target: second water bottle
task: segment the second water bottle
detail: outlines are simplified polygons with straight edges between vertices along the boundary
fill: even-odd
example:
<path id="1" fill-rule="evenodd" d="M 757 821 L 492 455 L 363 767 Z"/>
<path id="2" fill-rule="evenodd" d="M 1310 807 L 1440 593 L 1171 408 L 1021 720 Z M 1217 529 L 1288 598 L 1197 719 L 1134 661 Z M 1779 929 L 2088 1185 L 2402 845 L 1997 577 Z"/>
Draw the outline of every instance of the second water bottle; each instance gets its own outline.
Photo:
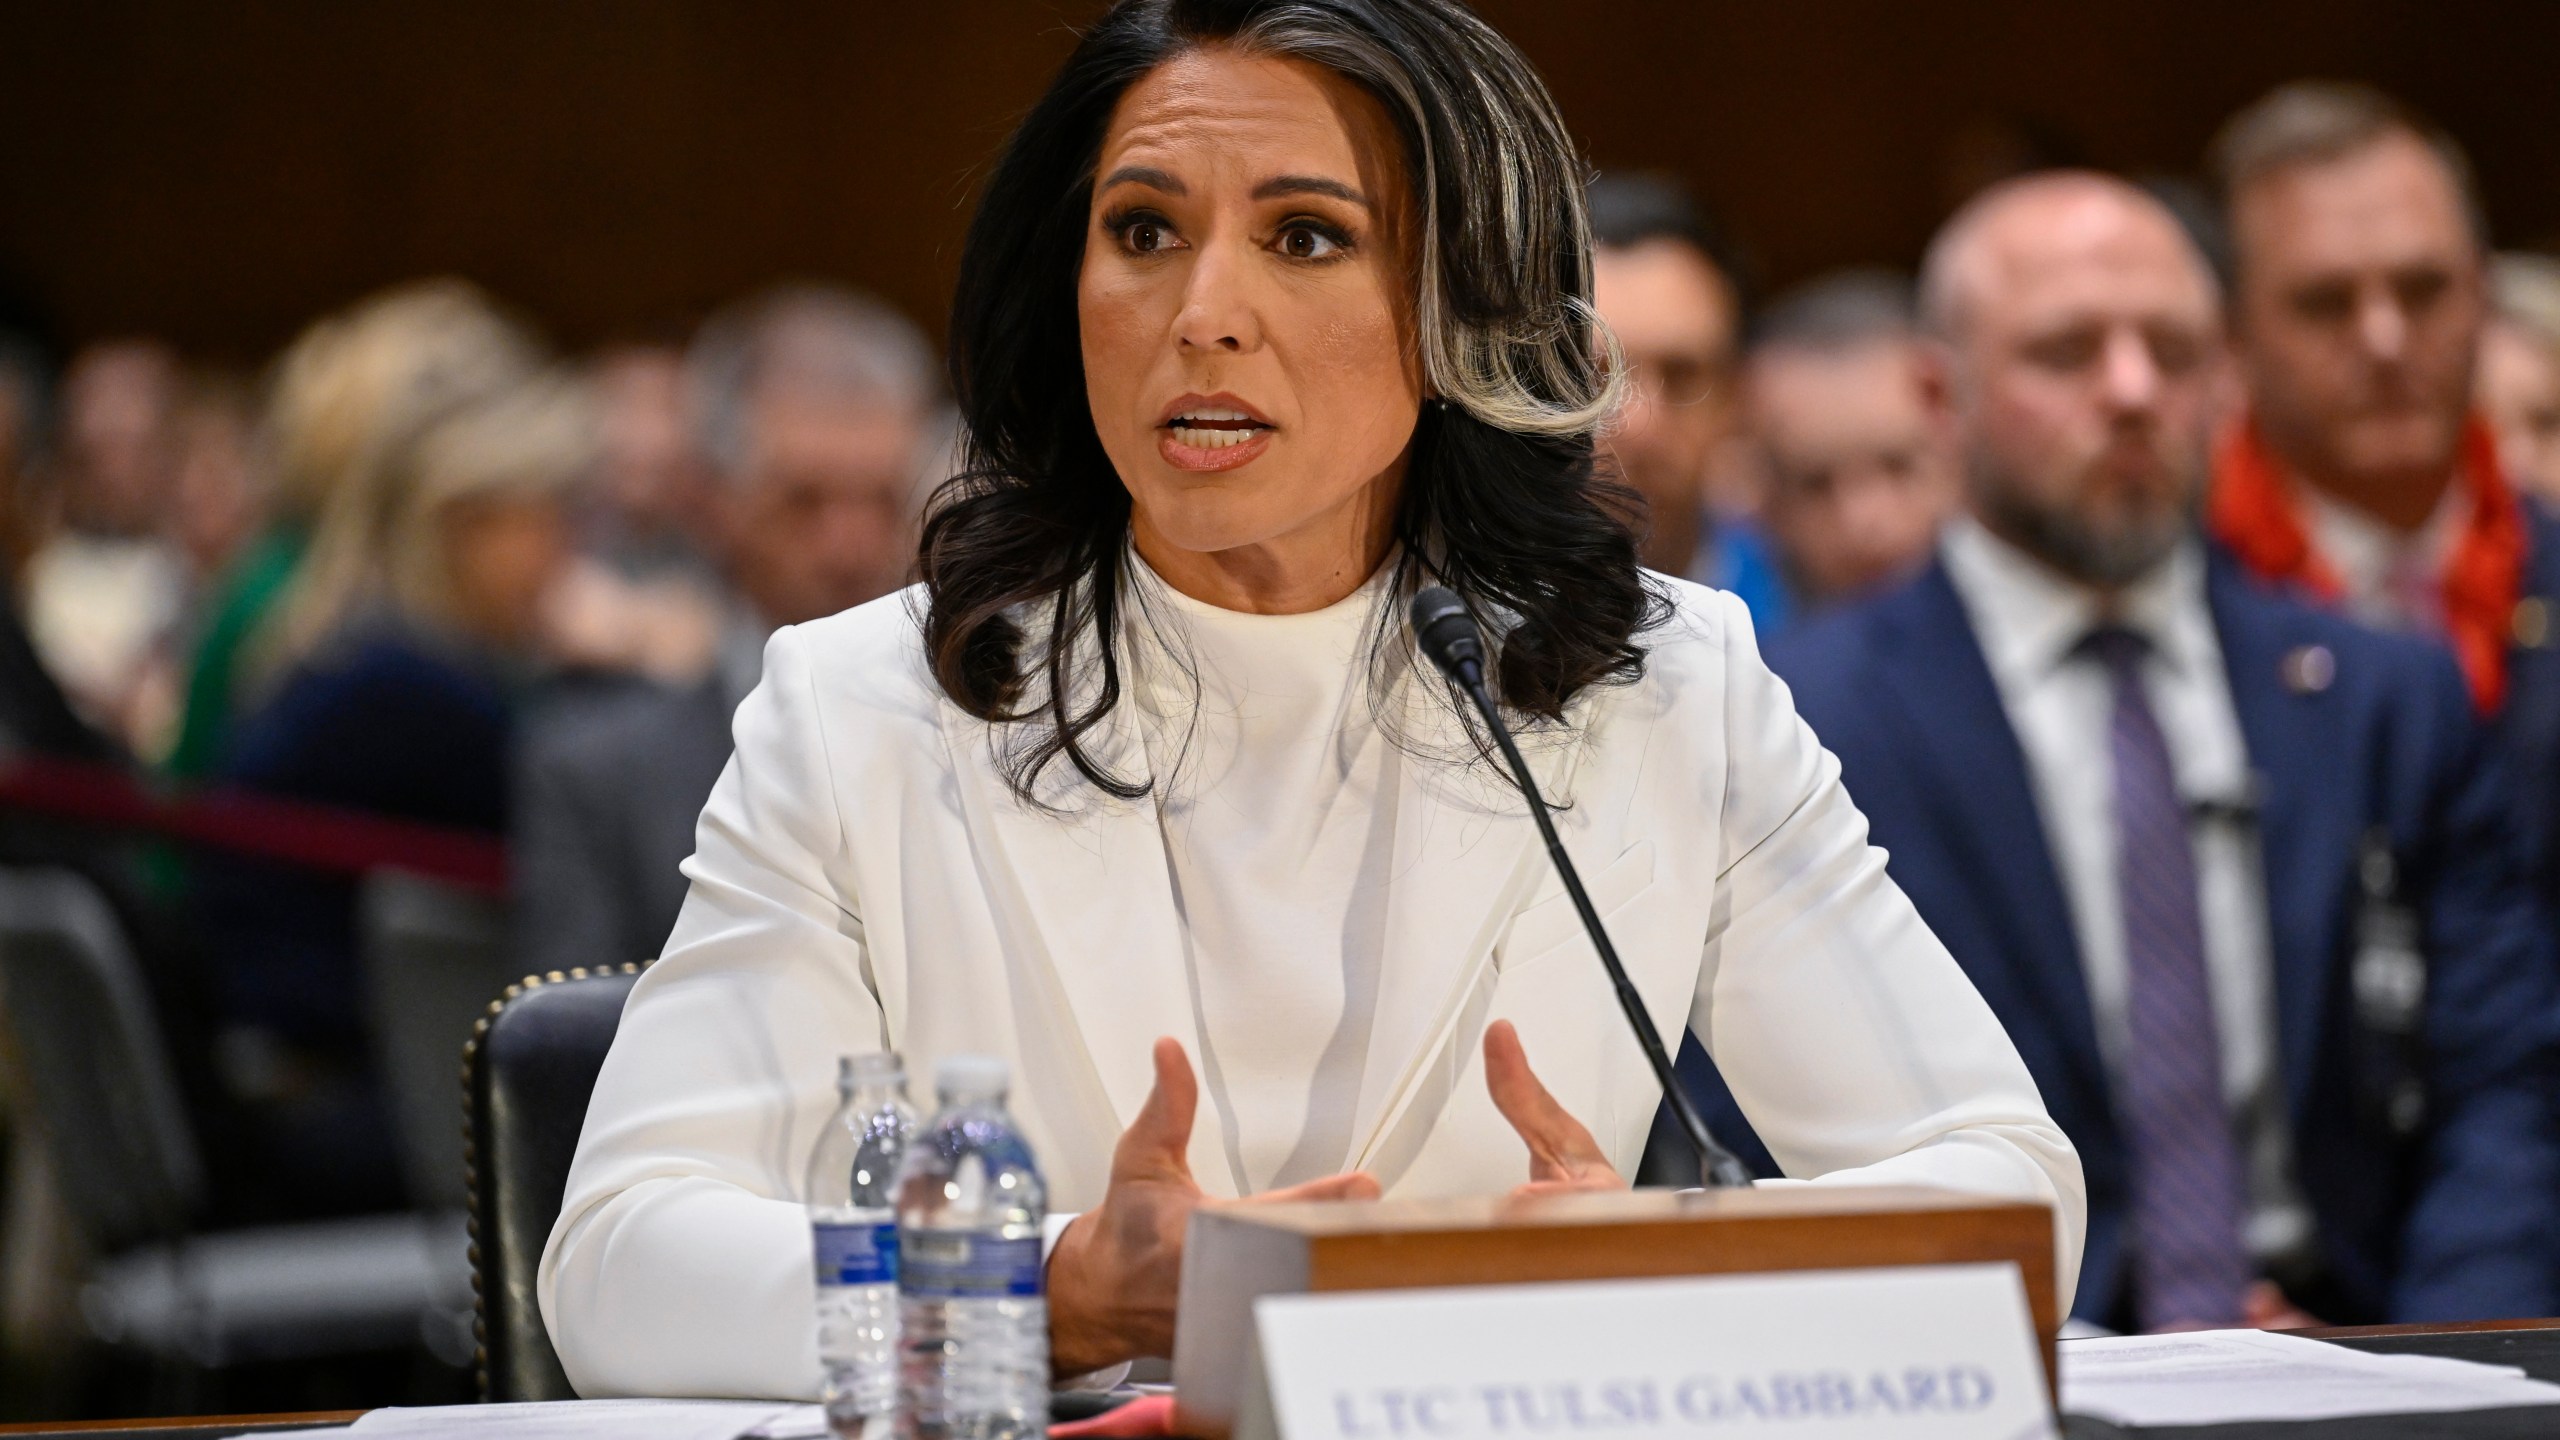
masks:
<path id="1" fill-rule="evenodd" d="M 940 1110 L 915 1140 L 898 1186 L 902 1313 L 900 1434 L 910 1440 L 1039 1440 L 1048 1426 L 1049 1375 L 1043 1256 L 1045 1186 L 1027 1145 L 1004 1106 L 1007 1072 L 1001 1060 L 955 1055 L 935 1068 Z"/>
<path id="2" fill-rule="evenodd" d="M 876 1053 L 843 1059 L 838 1080 L 840 1103 L 814 1150 L 806 1186 L 816 1263 L 818 1348 L 824 1375 L 824 1401 L 831 1430 L 844 1440 L 881 1440 L 895 1406 L 899 1247 L 894 1185 L 917 1119 L 906 1098 L 902 1064 L 896 1054 Z"/>

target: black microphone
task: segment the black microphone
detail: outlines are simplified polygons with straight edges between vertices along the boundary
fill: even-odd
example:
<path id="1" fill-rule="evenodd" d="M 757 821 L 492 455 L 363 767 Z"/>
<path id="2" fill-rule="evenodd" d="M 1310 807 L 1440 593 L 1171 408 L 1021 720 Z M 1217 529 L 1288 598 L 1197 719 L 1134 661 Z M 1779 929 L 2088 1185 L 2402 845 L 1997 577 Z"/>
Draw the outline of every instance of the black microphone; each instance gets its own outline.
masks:
<path id="1" fill-rule="evenodd" d="M 1706 1183 L 1717 1186 L 1748 1186 L 1752 1177 L 1736 1156 L 1718 1142 L 1675 1077 L 1673 1067 L 1581 881 L 1556 832 L 1548 808 L 1483 678 L 1484 650 L 1477 624 L 1459 597 L 1445 587 L 1433 586 L 1420 590 L 1410 602 L 1409 621 L 1417 643 L 1435 666 L 1470 695 L 1503 755 L 1539 829 L 1549 855 L 1604 966 L 1620 1006 L 1686 1136 L 1699 1154 Z"/>

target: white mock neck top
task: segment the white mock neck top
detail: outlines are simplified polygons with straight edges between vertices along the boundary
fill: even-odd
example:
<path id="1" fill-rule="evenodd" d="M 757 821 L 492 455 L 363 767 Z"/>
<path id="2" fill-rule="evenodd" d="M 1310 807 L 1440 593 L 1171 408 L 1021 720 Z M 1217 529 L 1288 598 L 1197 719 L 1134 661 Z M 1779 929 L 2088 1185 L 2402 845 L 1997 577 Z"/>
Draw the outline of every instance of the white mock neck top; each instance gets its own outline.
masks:
<path id="1" fill-rule="evenodd" d="M 1196 1125 L 1218 1125 L 1231 1175 L 1198 1177 L 1208 1188 L 1243 1194 L 1325 1176 L 1347 1167 L 1382 958 L 1389 855 L 1402 754 L 1379 730 L 1372 713 L 1369 656 L 1391 565 L 1347 598 L 1316 612 L 1271 616 L 1228 611 L 1180 594 L 1131 552 L 1130 637 L 1135 696 L 1186 948 L 1204 1102 Z"/>

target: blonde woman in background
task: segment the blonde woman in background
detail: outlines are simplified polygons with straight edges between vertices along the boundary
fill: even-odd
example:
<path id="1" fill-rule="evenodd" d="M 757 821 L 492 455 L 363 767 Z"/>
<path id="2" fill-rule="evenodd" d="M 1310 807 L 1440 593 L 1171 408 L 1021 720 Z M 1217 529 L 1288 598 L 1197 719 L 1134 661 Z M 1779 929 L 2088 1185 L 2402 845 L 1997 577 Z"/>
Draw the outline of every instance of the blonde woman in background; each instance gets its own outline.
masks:
<path id="1" fill-rule="evenodd" d="M 330 499 L 275 631 L 280 643 L 264 701 L 241 717 L 218 779 L 279 796 L 500 836 L 504 829 L 514 702 L 536 656 L 536 614 L 569 555 L 569 494 L 591 459 L 591 422 L 584 396 L 564 381 L 540 374 L 499 389 L 414 405 Z M 304 1213 L 343 1213 L 399 1204 L 396 1157 L 362 1037 L 351 881 L 255 862 L 206 862 L 197 894 L 225 1054 L 273 1057 L 274 1093 L 248 1096 L 269 1152 L 253 1158 L 280 1198 Z"/>
<path id="2" fill-rule="evenodd" d="M 477 289 L 459 280 L 438 278 L 388 290 L 306 329 L 276 365 L 260 448 L 270 509 L 265 531 L 248 544 L 213 591 L 192 658 L 181 729 L 167 765 L 179 776 L 206 777 L 220 764 L 233 723 L 288 646 L 270 627 L 311 546 L 315 528 L 334 497 L 405 413 L 458 396 L 503 389 L 535 371 L 538 357 L 532 342 Z"/>
<path id="3" fill-rule="evenodd" d="M 2483 332 L 2475 384 L 2478 403 L 2495 434 L 2501 466 L 2518 489 L 2549 504 L 2560 504 L 2560 260 L 2538 255 L 2508 253 L 2494 258 L 2491 273 L 2493 316 Z"/>

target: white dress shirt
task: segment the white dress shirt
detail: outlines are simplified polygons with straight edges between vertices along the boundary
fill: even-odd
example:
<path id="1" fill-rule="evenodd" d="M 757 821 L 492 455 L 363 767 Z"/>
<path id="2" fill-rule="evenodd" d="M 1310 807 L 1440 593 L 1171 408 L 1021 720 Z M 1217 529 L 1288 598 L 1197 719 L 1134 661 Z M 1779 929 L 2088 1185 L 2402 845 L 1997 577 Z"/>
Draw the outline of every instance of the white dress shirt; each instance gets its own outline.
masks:
<path id="1" fill-rule="evenodd" d="M 2097 1033 L 2110 1074 L 2120 1074 L 2128 1041 L 2129 985 L 2110 747 L 2113 687 L 2104 666 L 2074 649 L 2100 623 L 2120 624 L 2150 644 L 2140 670 L 2147 700 L 2166 741 L 2181 797 L 2212 812 L 2191 825 L 2206 964 L 2222 1054 L 2223 1088 L 2250 1173 L 2250 1249 L 2262 1262 L 2290 1255 L 2310 1240 L 2310 1215 L 2293 1183 L 2276 1045 L 2272 946 L 2262 857 L 2254 827 L 2235 816 L 2251 804 L 2252 773 L 2206 593 L 2202 547 L 2188 541 L 2104 611 L 2095 593 L 2059 575 L 1964 516 L 1946 527 L 1942 552 L 2025 757 L 2048 845 L 2068 900 Z"/>
<path id="2" fill-rule="evenodd" d="M 2443 629 L 2443 577 L 2473 501 L 2467 489 L 2458 482 L 2449 486 L 2428 519 L 2414 533 L 2396 528 L 2309 485 L 2298 486 L 2317 551 L 2339 580 L 2347 612 L 2363 623 L 2386 629 L 2432 633 Z"/>

